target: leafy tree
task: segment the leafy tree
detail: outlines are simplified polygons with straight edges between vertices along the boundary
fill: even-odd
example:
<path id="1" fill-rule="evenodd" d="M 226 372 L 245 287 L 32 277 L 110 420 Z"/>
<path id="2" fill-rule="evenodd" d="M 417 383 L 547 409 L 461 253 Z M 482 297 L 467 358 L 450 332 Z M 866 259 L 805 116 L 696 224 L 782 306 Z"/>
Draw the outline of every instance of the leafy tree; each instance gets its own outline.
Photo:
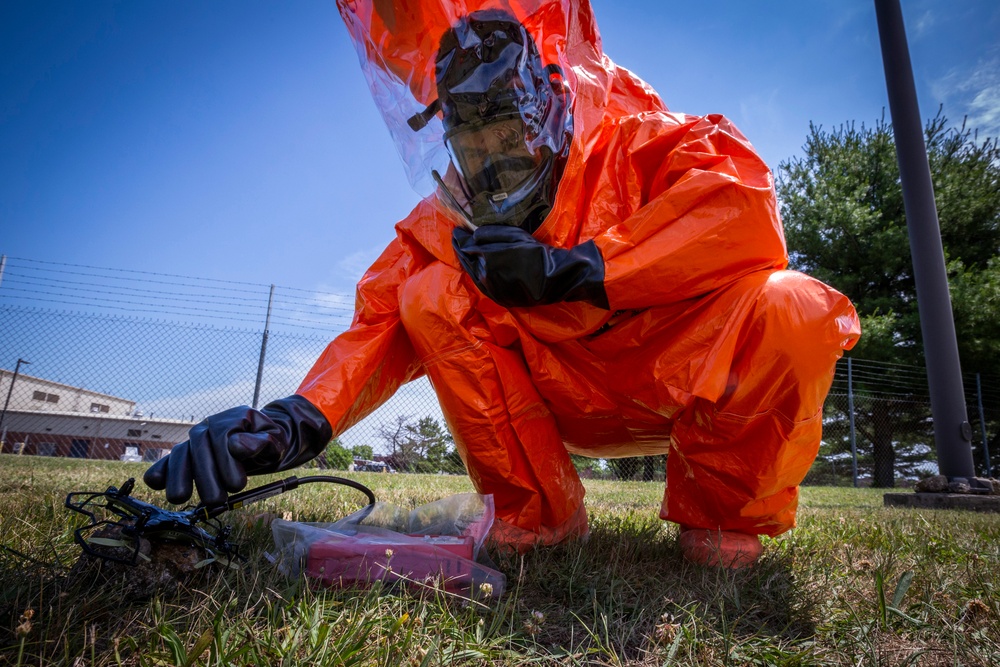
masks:
<path id="1" fill-rule="evenodd" d="M 570 456 L 575 468 L 582 478 L 600 479 L 608 477 L 610 470 L 609 466 L 606 470 L 602 460 L 575 454 L 571 454 Z"/>
<path id="2" fill-rule="evenodd" d="M 350 452 L 355 459 L 361 459 L 369 461 L 373 459 L 374 455 L 374 451 L 372 446 L 366 444 L 364 445 L 357 445 L 351 448 Z"/>
<path id="3" fill-rule="evenodd" d="M 663 481 L 665 474 L 666 455 L 656 455 L 652 456 L 628 457 L 607 460 L 608 466 L 615 478 L 622 479 L 645 481 Z"/>
<path id="4" fill-rule="evenodd" d="M 389 452 L 388 462 L 397 470 L 406 470 L 406 448 L 405 444 L 406 426 L 410 419 L 409 415 L 397 415 L 395 422 L 388 424 L 383 424 L 378 428 L 379 437 L 387 444 Z"/>
<path id="5" fill-rule="evenodd" d="M 353 458 L 350 452 L 345 448 L 337 438 L 333 438 L 327 446 L 325 450 L 315 459 L 311 462 L 313 466 L 323 469 L 346 470 L 353 463 Z"/>
<path id="6" fill-rule="evenodd" d="M 793 158 L 779 165 L 778 190 L 792 267 L 815 276 L 851 297 L 861 316 L 863 335 L 853 353 L 856 358 L 901 364 L 923 365 L 924 359 L 904 207 L 891 125 L 880 119 L 872 128 L 849 123 L 829 132 L 812 125 L 801 158 Z M 1000 147 L 995 139 L 979 140 L 975 132 L 964 126 L 950 127 L 941 112 L 926 124 L 925 135 L 952 295 L 962 365 L 967 371 L 1000 374 L 1000 320 L 996 316 L 1000 300 Z M 881 400 L 869 401 L 858 423 L 867 424 L 875 462 L 874 485 L 893 486 L 895 455 L 903 450 L 918 451 L 924 428 L 911 435 L 902 432 L 904 423 L 926 422 L 911 395 L 885 395 L 883 378 L 873 378 L 858 385 Z"/>
<path id="7" fill-rule="evenodd" d="M 442 471 L 451 474 L 466 474 L 467 470 L 465 464 L 456 448 L 452 449 L 444 458 L 442 462 Z"/>
<path id="8" fill-rule="evenodd" d="M 854 354 L 861 358 L 922 365 L 923 361 L 916 297 L 902 195 L 891 126 L 882 119 L 871 128 L 845 125 L 829 133 L 813 125 L 804 148 L 806 156 L 789 160 L 779 166 L 778 190 L 792 266 L 836 287 L 854 300 L 864 323 L 873 318 L 882 318 L 881 326 L 868 327 Z M 978 141 L 975 133 L 966 127 L 950 128 L 940 113 L 926 125 L 926 143 L 953 296 L 956 323 L 962 325 L 959 342 L 963 363 L 970 368 L 1000 369 L 1000 325 L 990 311 L 1000 304 L 997 300 L 1000 241 L 1000 147 L 995 139 Z"/>
<path id="9" fill-rule="evenodd" d="M 455 469 L 454 461 L 448 458 L 453 446 L 453 438 L 448 430 L 431 417 L 424 417 L 413 423 L 408 416 L 400 415 L 392 425 L 380 427 L 380 435 L 390 447 L 391 454 L 388 463 L 398 470 L 409 472 L 436 472 Z"/>

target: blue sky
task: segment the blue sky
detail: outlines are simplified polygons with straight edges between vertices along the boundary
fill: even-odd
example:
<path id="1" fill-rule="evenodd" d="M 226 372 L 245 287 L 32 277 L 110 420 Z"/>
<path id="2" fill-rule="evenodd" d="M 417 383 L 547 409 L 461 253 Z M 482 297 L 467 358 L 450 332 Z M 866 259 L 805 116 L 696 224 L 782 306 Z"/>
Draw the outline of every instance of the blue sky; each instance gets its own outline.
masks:
<path id="1" fill-rule="evenodd" d="M 393 235 L 392 225 L 416 202 L 390 138 L 371 100 L 333 1 L 83 1 L 0 0 L 0 253 L 23 258 L 347 292 Z M 724 113 L 738 125 L 772 167 L 801 151 L 811 121 L 828 128 L 850 121 L 873 123 L 887 104 L 872 0 L 683 3 L 593 0 L 607 54 L 654 85 L 672 110 L 697 114 Z M 989 1 L 904 0 L 903 5 L 922 115 L 933 116 L 940 104 L 952 121 L 966 116 L 985 135 L 1000 135 L 1000 3 Z"/>

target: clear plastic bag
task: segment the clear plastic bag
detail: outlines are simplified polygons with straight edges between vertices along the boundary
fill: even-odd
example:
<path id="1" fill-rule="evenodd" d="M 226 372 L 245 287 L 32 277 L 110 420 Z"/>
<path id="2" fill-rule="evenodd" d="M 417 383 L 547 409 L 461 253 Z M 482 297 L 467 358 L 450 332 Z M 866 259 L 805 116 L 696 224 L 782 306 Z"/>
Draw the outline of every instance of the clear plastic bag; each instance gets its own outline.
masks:
<path id="1" fill-rule="evenodd" d="M 505 587 L 505 576 L 492 567 L 481 547 L 494 521 L 494 508 L 492 495 L 458 494 L 407 511 L 397 506 L 385 503 L 376 503 L 334 523 L 306 523 L 277 520 L 272 523 L 272 532 L 279 555 L 279 566 L 289 577 L 304 574 L 314 585 L 325 587 L 365 585 L 375 581 L 390 583 L 403 582 L 415 585 L 439 586 L 446 591 L 474 597 L 501 596 Z"/>

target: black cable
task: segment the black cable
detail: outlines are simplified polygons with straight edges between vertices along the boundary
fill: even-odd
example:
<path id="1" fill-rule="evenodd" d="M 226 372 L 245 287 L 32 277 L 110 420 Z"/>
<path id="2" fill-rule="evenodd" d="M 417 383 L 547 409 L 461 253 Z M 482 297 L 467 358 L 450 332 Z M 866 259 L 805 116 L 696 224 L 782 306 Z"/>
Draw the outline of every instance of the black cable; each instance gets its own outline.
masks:
<path id="1" fill-rule="evenodd" d="M 333 476 L 325 476 L 310 476 L 299 478 L 299 484 L 318 482 L 325 482 L 336 483 L 348 486 L 360 491 L 368 497 L 369 501 L 369 505 L 373 505 L 377 502 L 374 494 L 369 487 L 350 479 Z"/>
<path id="2" fill-rule="evenodd" d="M 224 503 L 212 506 L 199 505 L 191 511 L 193 521 L 206 521 L 217 517 L 227 512 L 295 489 L 303 484 L 321 482 L 338 484 L 348 486 L 364 493 L 369 501 L 368 507 L 372 507 L 376 502 L 374 494 L 368 487 L 356 481 L 335 476 L 324 475 L 320 476 L 309 476 L 301 478 L 293 476 L 231 495 Z"/>
<path id="3" fill-rule="evenodd" d="M 299 479 L 299 484 L 318 482 L 327 482 L 345 485 L 360 491 L 366 495 L 369 500 L 369 504 L 363 508 L 362 514 L 358 519 L 358 524 L 364 521 L 373 510 L 377 501 L 374 494 L 371 489 L 359 482 L 345 478 L 334 476 L 307 476 Z"/>

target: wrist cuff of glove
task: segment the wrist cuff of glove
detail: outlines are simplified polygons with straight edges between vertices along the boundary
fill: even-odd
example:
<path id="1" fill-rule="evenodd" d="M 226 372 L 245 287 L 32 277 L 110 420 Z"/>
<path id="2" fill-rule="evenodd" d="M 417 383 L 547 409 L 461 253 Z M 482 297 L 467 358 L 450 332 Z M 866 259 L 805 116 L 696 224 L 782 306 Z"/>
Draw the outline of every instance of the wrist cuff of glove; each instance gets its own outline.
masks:
<path id="1" fill-rule="evenodd" d="M 259 411 L 285 431 L 289 446 L 282 454 L 276 466 L 268 466 L 269 469 L 247 470 L 248 474 L 259 474 L 282 471 L 297 467 L 317 456 L 324 450 L 332 438 L 332 428 L 322 412 L 302 396 L 294 395 L 269 403 Z"/>
<path id="2" fill-rule="evenodd" d="M 579 283 L 566 294 L 564 301 L 585 301 L 604 309 L 609 309 L 609 302 L 604 285 L 605 271 L 604 260 L 595 241 L 591 240 L 574 247 L 568 251 L 573 263 L 579 266 L 580 278 Z"/>

